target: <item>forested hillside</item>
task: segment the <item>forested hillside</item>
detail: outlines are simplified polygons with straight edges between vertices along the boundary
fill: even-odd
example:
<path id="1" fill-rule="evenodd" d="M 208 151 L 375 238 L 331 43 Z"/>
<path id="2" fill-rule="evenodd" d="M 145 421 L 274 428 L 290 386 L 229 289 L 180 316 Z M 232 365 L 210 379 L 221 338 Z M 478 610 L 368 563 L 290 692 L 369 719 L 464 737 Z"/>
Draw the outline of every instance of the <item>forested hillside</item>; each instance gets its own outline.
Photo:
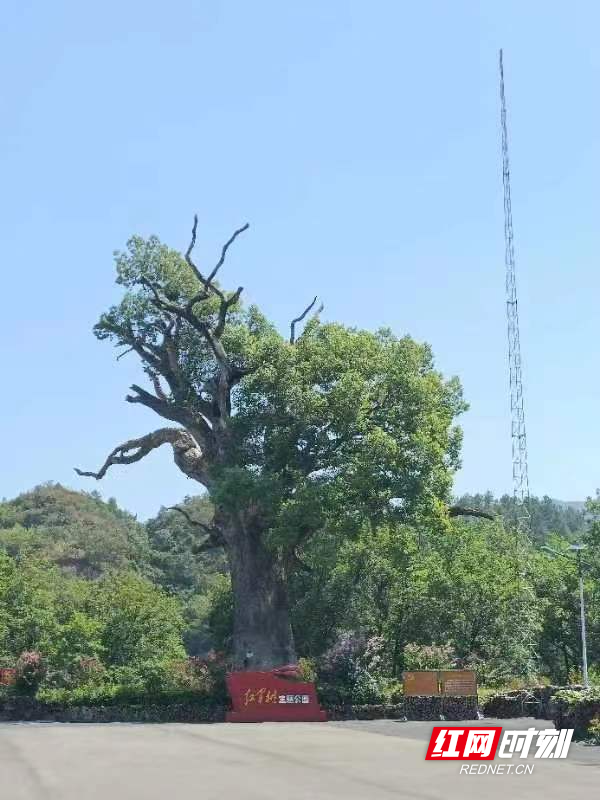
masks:
<path id="1" fill-rule="evenodd" d="M 150 563 L 150 552 L 147 530 L 132 515 L 118 508 L 114 499 L 104 503 L 98 493 L 84 493 L 72 491 L 57 484 L 45 484 L 0 505 L 0 547 L 12 556 L 34 554 L 82 577 L 95 578 L 112 569 L 120 570 L 131 568 L 146 574 Z"/>
<path id="2" fill-rule="evenodd" d="M 351 540 L 332 529 L 296 550 L 288 568 L 294 631 L 300 654 L 333 675 L 342 670 L 357 692 L 378 694 L 374 675 L 396 680 L 407 666 L 451 664 L 475 666 L 483 682 L 500 684 L 513 674 L 529 641 L 537 642 L 530 670 L 558 681 L 577 675 L 579 647 L 576 569 L 563 559 L 551 560 L 535 546 L 526 554 L 523 565 L 532 580 L 535 597 L 526 594 L 515 570 L 513 535 L 502 519 L 511 515 L 511 500 L 487 494 L 461 497 L 461 504 L 481 507 L 499 514 L 495 521 L 461 519 L 438 531 L 420 529 L 418 525 L 367 526 Z M 185 499 L 179 506 L 182 511 L 163 509 L 144 524 L 109 500 L 48 483 L 0 505 L 0 654 L 4 664 L 13 664 L 22 651 L 39 650 L 49 661 L 55 686 L 69 682 L 83 660 L 92 659 L 121 680 L 125 666 L 139 676 L 187 653 L 204 656 L 213 647 L 226 653 L 231 644 L 232 598 L 226 562 L 222 550 L 202 547 L 212 511 L 206 498 Z M 599 523 L 587 526 L 582 514 L 548 500 L 532 499 L 532 520 L 535 539 L 547 541 L 556 549 L 563 550 L 576 535 L 589 544 L 587 584 L 590 662 L 600 661 Z"/>
<path id="3" fill-rule="evenodd" d="M 571 539 L 584 531 L 586 526 L 586 516 L 583 508 L 584 503 L 577 504 L 580 508 L 554 500 L 547 496 L 540 498 L 531 496 L 528 506 L 532 535 L 535 540 L 542 543 L 548 535 L 552 533 Z M 500 515 L 507 525 L 513 524 L 516 516 L 515 499 L 509 495 L 503 495 L 497 499 L 491 492 L 477 494 L 464 494 L 456 500 L 459 505 L 472 507 Z"/>

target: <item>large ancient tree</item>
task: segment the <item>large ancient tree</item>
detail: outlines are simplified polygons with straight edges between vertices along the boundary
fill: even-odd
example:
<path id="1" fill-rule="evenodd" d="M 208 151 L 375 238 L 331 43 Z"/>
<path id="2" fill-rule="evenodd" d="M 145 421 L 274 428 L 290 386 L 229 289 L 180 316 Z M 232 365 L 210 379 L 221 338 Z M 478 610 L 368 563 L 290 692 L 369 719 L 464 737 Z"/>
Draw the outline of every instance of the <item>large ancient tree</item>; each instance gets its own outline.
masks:
<path id="1" fill-rule="evenodd" d="M 126 401 L 144 405 L 172 424 L 116 446 L 98 472 L 77 472 L 100 480 L 113 465 L 134 463 L 165 443 L 172 448 L 177 467 L 209 492 L 215 509 L 213 522 L 204 528 L 204 547 L 223 547 L 229 560 L 234 598 L 234 664 L 266 669 L 296 660 L 286 594 L 286 575 L 298 565 L 303 545 L 313 536 L 331 528 L 350 536 L 361 526 L 394 517 L 406 520 L 443 520 L 448 514 L 446 503 L 459 456 L 460 432 L 453 419 L 465 408 L 457 380 L 446 381 L 434 370 L 430 348 L 407 337 L 397 338 L 386 329 L 373 333 L 319 321 L 316 299 L 292 324 L 286 338 L 254 308 L 241 306 L 242 287 L 229 293 L 216 281 L 229 247 L 246 226 L 234 232 L 214 268 L 200 269 L 193 259 L 197 221 L 185 257 L 152 239 L 133 238 L 116 258 L 117 282 L 126 288 L 122 301 L 102 316 L 94 331 L 99 339 L 110 339 L 141 359 L 150 387 L 133 385 Z"/>

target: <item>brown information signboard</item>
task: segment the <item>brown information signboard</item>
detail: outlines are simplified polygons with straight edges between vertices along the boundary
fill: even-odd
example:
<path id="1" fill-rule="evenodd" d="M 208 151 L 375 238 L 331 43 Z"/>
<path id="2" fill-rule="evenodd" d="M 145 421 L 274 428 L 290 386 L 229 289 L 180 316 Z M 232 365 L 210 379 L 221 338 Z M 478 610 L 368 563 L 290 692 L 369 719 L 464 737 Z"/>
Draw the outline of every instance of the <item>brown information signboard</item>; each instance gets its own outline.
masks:
<path id="1" fill-rule="evenodd" d="M 477 696 L 477 686 L 475 672 L 468 670 L 450 670 L 439 672 L 442 685 L 442 691 L 445 696 Z"/>
<path id="2" fill-rule="evenodd" d="M 411 671 L 403 673 L 404 695 L 409 696 L 477 696 L 477 686 L 475 672 L 468 670 L 450 670 L 444 671 L 431 670 L 427 671 Z"/>
<path id="3" fill-rule="evenodd" d="M 403 673 L 404 694 L 407 696 L 436 696 L 441 694 L 441 690 L 438 671 L 411 671 Z"/>

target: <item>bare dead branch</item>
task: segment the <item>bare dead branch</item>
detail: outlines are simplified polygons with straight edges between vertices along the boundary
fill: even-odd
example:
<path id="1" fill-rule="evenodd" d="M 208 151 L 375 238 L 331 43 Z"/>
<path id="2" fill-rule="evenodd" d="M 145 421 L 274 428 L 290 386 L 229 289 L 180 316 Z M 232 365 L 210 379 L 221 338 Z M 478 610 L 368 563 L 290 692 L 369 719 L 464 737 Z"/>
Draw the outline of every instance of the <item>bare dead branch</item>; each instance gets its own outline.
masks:
<path id="1" fill-rule="evenodd" d="M 134 384 L 129 387 L 135 394 L 133 395 L 127 394 L 125 400 L 130 403 L 138 403 L 146 406 L 168 419 L 179 422 L 180 415 L 174 407 L 172 408 L 165 397 L 158 397 L 153 395 L 138 385 Z"/>
<path id="2" fill-rule="evenodd" d="M 496 514 L 473 508 L 454 505 L 448 508 L 448 513 L 450 517 L 465 516 L 470 516 L 492 520 L 496 520 Z"/>
<path id="3" fill-rule="evenodd" d="M 215 337 L 220 338 L 224 330 L 226 321 L 227 314 L 231 306 L 233 306 L 238 300 L 244 288 L 240 286 L 230 297 L 222 301 L 220 306 L 218 323 L 215 328 L 214 333 Z"/>
<path id="4" fill-rule="evenodd" d="M 297 323 L 302 321 L 315 305 L 317 301 L 318 297 L 316 295 L 313 300 L 305 309 L 300 316 L 292 320 L 290 327 L 290 344 L 295 344 L 295 327 Z"/>
<path id="5" fill-rule="evenodd" d="M 191 240 L 185 255 L 185 259 L 188 264 L 200 282 L 204 284 L 205 282 L 203 277 L 191 258 L 191 254 L 194 248 L 196 242 L 198 219 L 197 213 L 195 214 L 193 223 Z"/>
<path id="6" fill-rule="evenodd" d="M 118 340 L 117 346 L 122 346 L 129 345 L 131 350 L 135 351 L 144 362 L 156 367 L 160 362 L 159 354 L 156 347 L 147 342 L 144 342 L 136 336 L 131 326 L 121 326 L 104 323 L 104 328 L 114 334 Z M 122 353 L 119 357 L 126 354 Z"/>
<path id="7" fill-rule="evenodd" d="M 187 510 L 178 506 L 170 506 L 168 510 L 176 511 L 182 515 L 191 526 L 200 528 L 207 536 L 207 539 L 197 545 L 193 549 L 193 553 L 198 554 L 213 548 L 223 546 L 224 542 L 222 535 L 218 528 L 213 525 L 208 525 L 198 520 L 193 519 Z"/>
<path id="8" fill-rule="evenodd" d="M 179 436 L 180 430 L 167 428 L 158 430 L 139 438 L 129 440 L 113 449 L 98 472 L 85 471 L 75 468 L 76 473 L 81 476 L 92 477 L 98 480 L 102 479 L 110 467 L 117 464 L 131 464 L 140 460 L 153 450 L 168 442 L 172 442 L 175 436 Z"/>
<path id="9" fill-rule="evenodd" d="M 187 309 L 190 313 L 196 303 L 208 297 L 208 292 L 212 292 L 220 298 L 221 304 L 219 322 L 215 331 L 215 336 L 220 336 L 223 330 L 226 315 L 229 308 L 238 300 L 243 288 L 239 287 L 236 293 L 228 299 L 220 288 L 214 285 L 213 281 L 225 261 L 226 255 L 229 248 L 238 236 L 249 228 L 248 223 L 237 229 L 223 246 L 219 260 L 206 279 L 192 260 L 191 255 L 196 241 L 198 218 L 195 214 L 192 232 L 192 237 L 184 258 L 197 278 L 203 284 L 204 290 L 199 292 L 188 302 Z"/>
<path id="10" fill-rule="evenodd" d="M 149 289 L 153 295 L 152 302 L 159 310 L 164 311 L 187 318 L 185 308 L 169 301 L 161 296 L 156 285 L 145 278 L 140 278 L 140 284 Z"/>
<path id="11" fill-rule="evenodd" d="M 189 429 L 193 434 L 205 447 L 211 438 L 211 430 L 204 418 L 185 407 L 180 406 L 152 394 L 134 383 L 130 388 L 135 394 L 126 395 L 126 401 L 133 404 L 137 403 L 146 406 L 162 417 L 171 421 L 179 423 Z"/>
<path id="12" fill-rule="evenodd" d="M 196 545 L 192 546 L 191 551 L 193 555 L 199 555 L 204 553 L 208 551 L 223 547 L 224 543 L 220 540 L 216 540 L 212 537 L 208 537 L 203 541 Z"/>
<path id="13" fill-rule="evenodd" d="M 221 256 L 219 260 L 208 277 L 206 282 L 209 286 L 211 284 L 225 260 L 226 254 L 228 249 L 238 236 L 249 228 L 249 222 L 236 230 L 222 248 Z"/>
<path id="14" fill-rule="evenodd" d="M 200 302 L 209 298 L 209 294 L 204 290 L 202 290 L 197 293 L 190 299 L 186 305 L 186 309 L 187 313 L 193 313 L 193 309 L 196 304 Z"/>
<path id="15" fill-rule="evenodd" d="M 166 508 L 169 510 L 175 511 L 182 515 L 191 526 L 198 527 L 204 531 L 208 535 L 212 534 L 213 529 L 212 527 L 198 520 L 193 519 L 187 510 L 178 506 L 171 506 Z"/>
<path id="16" fill-rule="evenodd" d="M 159 399 L 165 402 L 168 402 L 168 398 L 164 392 L 160 382 L 160 379 L 158 375 L 154 373 L 151 373 L 151 377 L 154 389 Z"/>
<path id="17" fill-rule="evenodd" d="M 98 481 L 104 477 L 111 466 L 131 464 L 141 460 L 153 450 L 158 448 L 164 444 L 171 444 L 177 466 L 187 475 L 206 485 L 208 481 L 202 452 L 194 438 L 188 431 L 180 428 L 161 428 L 142 437 L 129 440 L 113 449 L 101 467 L 97 472 L 85 471 L 75 468 L 76 473 L 81 476 L 94 478 Z"/>
<path id="18" fill-rule="evenodd" d="M 236 230 L 222 248 L 220 259 L 206 279 L 191 258 L 196 243 L 198 218 L 195 214 L 191 240 L 184 258 L 203 288 L 182 305 L 167 298 L 160 286 L 145 278 L 140 278 L 140 284 L 149 291 L 151 301 L 160 313 L 159 328 L 163 334 L 162 344 L 144 341 L 131 330 L 121 328 L 115 331 L 124 345 L 129 345 L 148 366 L 146 370 L 152 380 L 156 394 L 152 395 L 136 386 L 131 387 L 136 394 L 126 396 L 128 402 L 146 405 L 167 419 L 178 422 L 188 428 L 194 436 L 201 435 L 199 440 L 205 447 L 210 440 L 215 424 L 222 428 L 231 411 L 231 390 L 248 371 L 241 366 L 231 364 L 221 339 L 226 323 L 229 310 L 239 300 L 243 287 L 228 295 L 212 282 L 223 264 L 229 248 L 240 234 L 249 228 L 247 224 Z M 217 373 L 211 383 L 214 390 L 212 403 L 202 401 L 196 405 L 199 413 L 181 409 L 189 395 L 189 390 L 178 366 L 176 339 L 183 321 L 187 323 L 203 337 L 213 354 L 218 366 Z M 194 308 L 195 304 L 209 298 L 211 293 L 217 296 L 220 302 L 217 320 L 214 327 L 196 315 Z M 159 375 L 167 381 L 174 403 L 163 391 Z"/>
<path id="19" fill-rule="evenodd" d="M 131 352 L 135 350 L 134 349 L 133 347 L 130 347 L 118 355 L 116 360 L 119 360 L 126 355 Z"/>

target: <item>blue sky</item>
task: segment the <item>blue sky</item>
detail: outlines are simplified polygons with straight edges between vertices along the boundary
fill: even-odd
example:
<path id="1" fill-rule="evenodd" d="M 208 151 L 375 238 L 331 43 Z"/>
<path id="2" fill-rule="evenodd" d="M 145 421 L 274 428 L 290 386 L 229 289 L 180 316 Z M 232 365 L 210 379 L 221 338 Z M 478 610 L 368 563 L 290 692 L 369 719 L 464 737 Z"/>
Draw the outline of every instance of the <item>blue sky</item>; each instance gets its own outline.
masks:
<path id="1" fill-rule="evenodd" d="M 386 325 L 430 342 L 443 372 L 460 375 L 471 409 L 462 419 L 466 440 L 456 490 L 511 491 L 510 428 L 507 381 L 497 60 L 498 47 L 504 47 L 511 144 L 513 202 L 532 493 L 580 500 L 600 486 L 597 454 L 600 450 L 598 354 L 600 119 L 597 91 L 600 75 L 600 10 L 596 3 L 510 2 L 218 2 L 53 2 L 4 0 L 0 36 L 1 112 L 0 141 L 2 277 L 0 424 L 3 448 L 0 496 L 10 497 L 50 478 L 77 488 L 97 488 L 143 518 L 198 488 L 177 472 L 166 449 L 129 468 L 117 468 L 100 484 L 75 476 L 72 467 L 96 468 L 113 446 L 160 423 L 148 410 L 122 402 L 128 386 L 140 373 L 132 356 L 115 363 L 115 352 L 90 334 L 99 313 L 119 296 L 113 282 L 112 253 L 133 233 L 156 234 L 173 247 L 186 248 L 194 211 L 200 215 L 199 253 L 210 263 L 231 231 L 247 220 L 252 226 L 229 259 L 222 281 L 247 287 L 246 293 L 283 327 L 316 292 L 325 301 L 325 318 L 369 328 Z"/>

